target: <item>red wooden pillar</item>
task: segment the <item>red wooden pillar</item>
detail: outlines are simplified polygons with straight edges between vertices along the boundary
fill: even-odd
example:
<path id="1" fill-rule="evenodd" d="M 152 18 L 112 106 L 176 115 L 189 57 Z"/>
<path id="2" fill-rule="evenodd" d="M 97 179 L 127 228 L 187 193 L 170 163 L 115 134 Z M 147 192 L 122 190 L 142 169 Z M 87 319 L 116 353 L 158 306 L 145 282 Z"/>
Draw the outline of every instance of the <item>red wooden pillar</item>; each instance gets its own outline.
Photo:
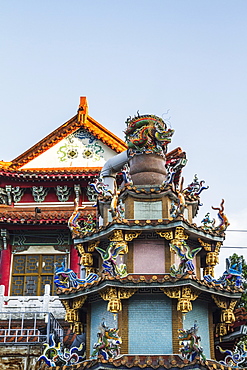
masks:
<path id="1" fill-rule="evenodd" d="M 8 292 L 10 284 L 11 276 L 10 277 L 11 258 L 11 246 L 9 245 L 6 247 L 8 248 L 1 251 L 0 262 L 0 285 L 4 285 L 5 287 L 5 295 L 8 295 Z"/>
<path id="2" fill-rule="evenodd" d="M 74 246 L 72 244 L 70 252 L 70 268 L 76 273 L 78 277 L 80 276 L 80 272 L 79 259 L 78 253 Z"/>

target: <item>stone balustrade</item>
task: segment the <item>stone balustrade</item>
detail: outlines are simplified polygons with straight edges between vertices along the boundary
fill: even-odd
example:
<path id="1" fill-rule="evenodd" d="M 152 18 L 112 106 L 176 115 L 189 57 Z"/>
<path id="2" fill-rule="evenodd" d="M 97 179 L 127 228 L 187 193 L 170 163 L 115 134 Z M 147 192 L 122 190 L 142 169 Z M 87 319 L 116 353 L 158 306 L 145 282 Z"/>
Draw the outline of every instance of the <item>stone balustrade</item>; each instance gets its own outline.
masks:
<path id="1" fill-rule="evenodd" d="M 11 313 L 20 312 L 24 312 L 28 311 L 37 312 L 51 312 L 56 319 L 63 319 L 65 315 L 65 310 L 58 296 L 50 296 L 50 285 L 46 284 L 45 287 L 45 292 L 43 296 L 4 296 L 5 290 L 5 286 L 0 284 L 0 312 L 4 313 L 5 312 L 13 312 Z"/>

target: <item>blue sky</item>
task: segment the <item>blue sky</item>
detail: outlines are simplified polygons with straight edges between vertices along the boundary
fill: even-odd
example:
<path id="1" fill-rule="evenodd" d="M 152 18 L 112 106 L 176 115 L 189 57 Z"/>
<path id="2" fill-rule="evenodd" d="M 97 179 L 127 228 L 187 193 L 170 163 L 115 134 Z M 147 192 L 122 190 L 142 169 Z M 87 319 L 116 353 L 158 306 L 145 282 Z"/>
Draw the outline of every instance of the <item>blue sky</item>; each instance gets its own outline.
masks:
<path id="1" fill-rule="evenodd" d="M 246 167 L 246 133 L 247 111 L 246 106 L 247 84 L 247 27 L 246 22 L 247 2 L 240 0 L 95 0 L 80 0 L 62 1 L 54 0 L 30 1 L 9 0 L 1 2 L 0 23 L 1 66 L 0 73 L 1 90 L 0 95 L 1 149 L 0 160 L 12 160 L 76 113 L 80 96 L 87 96 L 89 104 L 89 114 L 114 133 L 123 138 L 126 117 L 134 115 L 138 109 L 141 114 L 148 113 L 155 114 L 169 120 L 175 132 L 170 149 L 180 146 L 186 151 L 189 161 L 184 171 L 186 185 L 191 182 L 195 173 L 211 187 L 202 196 L 203 207 L 196 222 L 200 225 L 200 220 L 210 209 L 211 205 L 217 207 L 224 197 L 226 211 L 231 223 L 230 229 L 247 230 Z M 227 232 L 226 246 L 247 246 L 246 233 Z M 233 251 L 225 248 L 222 252 L 222 262 Z M 247 257 L 247 249 L 240 249 L 237 253 L 243 253 Z M 217 216 L 212 210 L 211 216 Z"/>

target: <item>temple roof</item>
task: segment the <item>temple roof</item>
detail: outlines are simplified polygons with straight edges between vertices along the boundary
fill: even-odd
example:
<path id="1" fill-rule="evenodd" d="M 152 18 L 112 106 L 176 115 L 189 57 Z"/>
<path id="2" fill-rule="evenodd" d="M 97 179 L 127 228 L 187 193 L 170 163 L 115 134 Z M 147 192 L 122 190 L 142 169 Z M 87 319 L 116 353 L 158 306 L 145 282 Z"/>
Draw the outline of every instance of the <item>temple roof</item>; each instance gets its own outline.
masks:
<path id="1" fill-rule="evenodd" d="M 71 168 L 67 167 L 61 168 L 44 168 L 14 169 L 10 168 L 4 169 L 0 169 L 0 176 L 6 176 L 10 178 L 21 180 L 56 180 L 60 179 L 67 180 L 71 179 L 93 177 L 98 176 L 100 171 L 102 167 L 80 167 L 76 168 L 76 167 Z"/>
<path id="2" fill-rule="evenodd" d="M 233 368 L 231 367 L 227 367 L 215 361 L 209 360 L 203 361 L 197 358 L 191 362 L 181 356 L 177 354 L 172 355 L 125 355 L 119 356 L 114 359 L 110 358 L 109 360 L 99 359 L 92 359 L 86 360 L 76 365 L 73 368 L 78 370 L 82 370 L 90 368 L 95 370 L 102 369 L 131 369 L 129 368 L 138 369 L 170 369 L 177 370 L 181 369 L 186 370 L 225 370 L 223 369 L 230 370 Z M 56 369 L 59 370 L 72 369 L 71 366 L 57 366 Z M 47 369 L 47 365 L 44 364 L 44 366 L 41 365 L 40 369 Z"/>
<path id="3" fill-rule="evenodd" d="M 177 277 L 172 277 L 169 273 L 163 274 L 140 274 L 132 273 L 123 278 L 119 276 L 109 276 L 104 274 L 97 280 L 90 283 L 88 282 L 82 285 L 78 285 L 77 287 L 64 288 L 60 287 L 57 288 L 57 293 L 60 297 L 60 299 L 69 299 L 83 295 L 95 294 L 109 286 L 124 288 L 129 288 L 133 289 L 138 288 L 164 288 L 190 286 L 199 292 L 207 294 L 214 294 L 230 298 L 239 299 L 242 293 L 242 290 L 235 287 L 231 288 L 228 285 L 225 289 L 222 285 L 217 285 L 212 282 L 208 282 L 205 280 L 200 280 L 194 275 L 188 275 Z"/>
<path id="4" fill-rule="evenodd" d="M 15 207 L 3 205 L 0 205 L 0 223 L 15 224 L 66 224 L 71 216 L 74 206 L 57 206 L 54 208 L 49 207 L 39 206 L 40 213 L 35 213 L 35 206 L 31 207 L 20 207 L 22 206 Z M 87 209 L 83 211 L 83 218 L 87 219 L 85 218 L 90 214 L 95 214 L 95 208 L 87 205 Z"/>
<path id="5" fill-rule="evenodd" d="M 16 170 L 21 168 L 32 160 L 39 156 L 58 143 L 63 139 L 75 132 L 79 129 L 84 129 L 95 137 L 108 147 L 117 153 L 119 153 L 127 149 L 127 145 L 119 138 L 104 127 L 94 119 L 88 115 L 88 106 L 86 97 L 81 97 L 78 112 L 76 115 L 56 129 L 29 149 L 17 157 L 11 162 L 0 162 L 0 168 L 7 170 Z"/>
<path id="6" fill-rule="evenodd" d="M 114 220 L 110 222 L 106 225 L 98 228 L 92 231 L 87 232 L 83 232 L 78 236 L 80 234 L 80 230 L 77 235 L 74 235 L 75 241 L 74 239 L 75 244 L 91 241 L 97 240 L 103 237 L 107 237 L 115 230 L 138 231 L 147 231 L 151 229 L 154 231 L 158 231 L 160 230 L 164 231 L 169 230 L 178 226 L 182 226 L 188 232 L 196 237 L 201 237 L 207 241 L 223 242 L 224 238 L 224 234 L 220 232 L 212 230 L 205 230 L 202 226 L 198 226 L 190 223 L 186 220 L 181 217 L 174 220 L 165 219 L 129 220 L 125 219 L 119 220 Z"/>

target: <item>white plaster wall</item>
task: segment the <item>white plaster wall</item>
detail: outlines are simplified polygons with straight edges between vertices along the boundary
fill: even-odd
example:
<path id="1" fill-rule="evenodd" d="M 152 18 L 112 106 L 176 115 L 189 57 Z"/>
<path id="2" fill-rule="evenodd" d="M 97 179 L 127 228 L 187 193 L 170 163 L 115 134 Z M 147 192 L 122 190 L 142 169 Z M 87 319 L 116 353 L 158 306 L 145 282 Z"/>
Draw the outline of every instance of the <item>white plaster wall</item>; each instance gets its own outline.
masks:
<path id="1" fill-rule="evenodd" d="M 62 140 L 49 149 L 21 167 L 22 169 L 35 168 L 45 168 L 80 167 L 102 167 L 109 158 L 110 158 L 117 154 L 111 149 L 100 141 L 93 137 L 89 138 L 83 138 L 83 139 L 73 136 L 74 134 Z M 73 157 L 73 152 L 75 154 Z"/>

